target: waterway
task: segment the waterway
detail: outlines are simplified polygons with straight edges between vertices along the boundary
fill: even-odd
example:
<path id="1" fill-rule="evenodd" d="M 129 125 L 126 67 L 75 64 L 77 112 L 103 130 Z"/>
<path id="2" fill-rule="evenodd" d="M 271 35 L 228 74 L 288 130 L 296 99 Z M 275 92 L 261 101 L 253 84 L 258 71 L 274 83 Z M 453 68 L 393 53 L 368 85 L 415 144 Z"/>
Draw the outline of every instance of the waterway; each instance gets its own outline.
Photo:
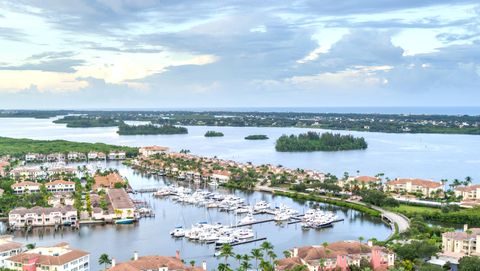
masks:
<path id="1" fill-rule="evenodd" d="M 132 197 L 148 202 L 157 215 L 153 218 L 145 218 L 133 225 L 82 226 L 77 232 L 67 229 L 56 233 L 52 229 L 38 228 L 27 235 L 19 231 L 15 233 L 15 240 L 25 243 L 35 243 L 39 245 L 52 245 L 59 242 L 69 242 L 72 247 L 91 252 L 91 270 L 99 270 L 103 268 L 97 264 L 99 254 L 106 253 L 115 258 L 119 262 L 129 260 L 133 255 L 134 251 L 138 251 L 139 255 L 175 255 L 176 250 L 180 251 L 181 256 L 187 263 L 194 259 L 199 265 L 203 259 L 207 261 L 208 269 L 211 270 L 217 266 L 219 260 L 213 256 L 214 252 L 214 246 L 191 242 L 185 239 L 174 239 L 168 233 L 178 225 L 188 227 L 200 221 L 215 222 L 220 222 L 226 225 L 234 224 L 236 219 L 234 215 L 212 209 L 180 204 L 167 198 L 163 199 L 154 198 L 151 194 L 137 194 Z M 373 218 L 356 211 L 324 204 L 318 204 L 319 208 L 335 212 L 338 217 L 345 220 L 337 223 L 333 227 L 320 230 L 302 230 L 300 224 L 284 225 L 280 226 L 272 222 L 252 226 L 258 237 L 265 237 L 274 245 L 276 254 L 281 257 L 284 250 L 297 246 L 314 245 L 342 240 L 357 240 L 361 235 L 366 240 L 370 238 L 376 238 L 380 240 L 387 238 L 391 232 L 390 228 L 377 218 Z M 175 182 L 167 178 L 149 176 L 138 172 L 118 162 L 110 162 L 105 166 L 118 169 L 121 175 L 125 176 L 134 189 L 161 187 Z M 246 199 L 247 203 L 253 204 L 261 200 L 271 202 L 273 206 L 278 206 L 283 203 L 302 212 L 312 206 L 312 202 L 299 202 L 287 197 L 274 196 L 268 193 L 236 191 L 220 189 L 221 193 L 233 193 Z M 238 246 L 234 248 L 235 253 L 249 253 L 251 249 L 259 246 L 261 242 Z M 5 224 L 0 229 L 5 231 Z M 258 220 L 263 216 L 257 216 Z"/>

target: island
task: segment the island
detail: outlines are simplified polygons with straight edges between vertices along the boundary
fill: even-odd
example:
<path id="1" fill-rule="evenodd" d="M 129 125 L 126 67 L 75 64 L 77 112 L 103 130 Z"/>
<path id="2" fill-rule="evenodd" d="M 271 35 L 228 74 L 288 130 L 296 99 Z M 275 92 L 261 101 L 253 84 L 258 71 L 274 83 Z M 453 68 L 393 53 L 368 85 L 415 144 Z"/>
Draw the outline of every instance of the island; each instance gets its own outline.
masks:
<path id="1" fill-rule="evenodd" d="M 225 135 L 221 132 L 213 131 L 207 131 L 204 136 L 207 137 L 222 137 Z"/>
<path id="2" fill-rule="evenodd" d="M 108 153 L 118 151 L 124 151 L 128 157 L 132 157 L 138 155 L 138 148 L 112 145 L 101 143 L 92 143 L 74 142 L 63 140 L 45 140 L 21 139 L 4 137 L 0 137 L 0 156 L 9 155 L 15 157 L 22 157 L 27 154 L 32 153 L 46 154 L 57 153 L 77 152 L 81 153 L 98 152 Z"/>
<path id="3" fill-rule="evenodd" d="M 360 150 L 365 149 L 369 146 L 363 137 L 355 137 L 351 135 L 347 135 L 335 134 L 328 132 L 321 134 L 314 132 L 308 132 L 297 135 L 289 135 L 291 136 L 283 135 L 277 139 L 275 147 L 276 150 L 282 152 L 297 152 L 320 151 L 329 151 L 352 150 Z"/>
<path id="4" fill-rule="evenodd" d="M 68 128 L 81 128 L 102 127 L 114 127 L 118 126 L 124 122 L 108 117 L 99 117 L 77 116 L 66 116 L 62 118 L 54 121 L 53 122 L 58 124 L 62 124 L 66 123 Z"/>
<path id="5" fill-rule="evenodd" d="M 269 139 L 268 136 L 260 134 L 256 135 L 250 135 L 245 137 L 245 140 L 265 140 Z"/>
<path id="6" fill-rule="evenodd" d="M 117 133 L 120 135 L 163 135 L 184 134 L 188 134 L 188 129 L 184 127 L 171 125 L 165 125 L 157 126 L 152 124 L 144 125 L 134 125 L 120 124 Z"/>

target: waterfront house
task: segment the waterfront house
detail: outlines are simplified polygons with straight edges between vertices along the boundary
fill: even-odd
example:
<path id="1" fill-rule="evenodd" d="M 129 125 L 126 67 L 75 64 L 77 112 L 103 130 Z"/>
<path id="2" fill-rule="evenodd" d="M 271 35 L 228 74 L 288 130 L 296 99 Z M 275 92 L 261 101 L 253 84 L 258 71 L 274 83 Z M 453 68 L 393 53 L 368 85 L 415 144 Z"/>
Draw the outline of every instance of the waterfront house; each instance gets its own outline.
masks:
<path id="1" fill-rule="evenodd" d="M 453 258 L 458 260 L 465 256 L 480 256 L 480 228 L 473 228 L 469 229 L 468 225 L 464 225 L 464 230 L 460 231 L 446 232 L 442 234 L 442 251 L 441 256 Z"/>
<path id="2" fill-rule="evenodd" d="M 136 251 L 133 256 L 132 260 L 120 263 L 116 263 L 116 259 L 112 259 L 112 264 L 108 271 L 143 271 L 147 270 L 164 271 L 205 271 L 207 270 L 205 261 L 202 264 L 202 268 L 198 267 L 193 267 L 185 265 L 180 258 L 179 251 L 176 256 L 143 256 L 139 257 Z"/>
<path id="3" fill-rule="evenodd" d="M 0 161 L 0 177 L 3 177 L 7 175 L 7 169 L 10 165 L 11 164 L 7 161 Z"/>
<path id="4" fill-rule="evenodd" d="M 23 251 L 22 250 L 23 245 L 22 244 L 17 242 L 13 242 L 13 236 L 9 235 L 2 235 L 4 236 L 0 236 L 0 268 L 6 268 L 5 263 L 5 259 L 18 254 Z"/>
<path id="5" fill-rule="evenodd" d="M 20 179 L 25 179 L 34 180 L 47 177 L 46 176 L 46 172 L 39 167 L 37 166 L 28 167 L 26 166 L 23 166 L 12 169 L 10 172 L 10 176 L 17 180 Z"/>
<path id="6" fill-rule="evenodd" d="M 74 224 L 78 221 L 77 214 L 77 210 L 71 206 L 57 207 L 41 207 L 37 206 L 32 208 L 19 207 L 12 210 L 9 214 L 8 218 L 10 226 L 14 228 L 18 228 L 26 226 L 32 226 L 36 227 L 45 226 L 51 226 L 63 224 Z"/>
<path id="7" fill-rule="evenodd" d="M 61 162 L 65 161 L 65 155 L 62 153 L 50 153 L 52 154 L 48 154 L 46 158 L 47 162 Z"/>
<path id="8" fill-rule="evenodd" d="M 429 197 L 435 194 L 443 191 L 443 187 L 442 183 L 429 180 L 417 179 L 396 179 L 386 183 L 386 187 L 388 191 L 402 192 L 411 193 L 421 193 L 425 197 Z"/>
<path id="9" fill-rule="evenodd" d="M 84 153 L 78 152 L 69 152 L 67 155 L 67 160 L 71 161 L 75 161 L 84 160 L 86 159 L 86 155 Z"/>
<path id="10" fill-rule="evenodd" d="M 23 181 L 12 184 L 11 187 L 12 189 L 14 194 L 34 193 L 40 192 L 40 188 L 41 184 L 36 182 L 28 181 Z"/>
<path id="11" fill-rule="evenodd" d="M 25 161 L 28 162 L 42 162 L 46 160 L 46 156 L 44 154 L 34 153 L 29 153 L 25 155 Z"/>
<path id="12" fill-rule="evenodd" d="M 169 149 L 168 147 L 156 146 L 146 146 L 148 147 L 143 147 L 139 149 L 140 156 L 141 155 L 147 157 L 154 155 L 165 153 L 166 153 L 170 150 Z"/>
<path id="13" fill-rule="evenodd" d="M 469 185 L 471 186 L 467 186 L 457 187 L 454 189 L 454 192 L 456 197 L 462 197 L 463 200 L 469 200 L 480 201 L 480 185 Z"/>
<path id="14" fill-rule="evenodd" d="M 121 175 L 115 172 L 111 173 L 108 173 L 110 174 L 104 176 L 100 175 L 95 175 L 94 177 L 94 181 L 93 190 L 97 191 L 100 190 L 108 189 L 126 185 L 126 181 L 123 179 Z"/>
<path id="15" fill-rule="evenodd" d="M 62 271 L 86 271 L 90 270 L 90 262 L 89 253 L 81 250 L 70 248 L 68 243 L 61 243 L 56 245 L 48 247 L 38 247 L 10 257 L 5 260 L 5 268 L 18 271 L 37 271 L 35 270 L 43 271 L 47 270 Z"/>
<path id="16" fill-rule="evenodd" d="M 136 214 L 135 210 L 135 206 L 133 202 L 125 190 L 123 188 L 119 189 L 107 189 L 107 195 L 115 214 L 115 217 L 120 219 L 125 218 L 135 218 Z"/>
<path id="17" fill-rule="evenodd" d="M 349 266 L 354 265 L 359 266 L 362 259 L 366 260 L 370 263 L 373 270 L 385 270 L 394 265 L 395 259 L 395 254 L 391 251 L 384 247 L 375 246 L 370 242 L 364 244 L 357 241 L 341 241 L 322 246 L 310 246 L 295 248 L 291 251 L 291 257 L 279 260 L 277 264 L 277 270 L 287 270 L 299 265 L 306 265 L 309 271 L 326 270 L 338 270 L 347 271 Z"/>
<path id="18" fill-rule="evenodd" d="M 57 180 L 46 183 L 45 184 L 46 190 L 53 193 L 60 192 L 74 192 L 75 190 L 75 182 L 68 181 L 62 180 Z"/>
<path id="19" fill-rule="evenodd" d="M 67 205 L 73 206 L 74 202 L 73 194 L 71 193 L 65 193 L 59 192 L 61 193 L 56 193 L 49 197 L 48 202 L 49 205 L 55 207 L 56 207 L 69 206 Z"/>
<path id="20" fill-rule="evenodd" d="M 111 160 L 122 160 L 126 159 L 126 152 L 122 151 L 113 151 L 108 154 L 108 159 Z"/>
<path id="21" fill-rule="evenodd" d="M 51 176 L 54 175 L 73 175 L 77 174 L 77 169 L 73 167 L 59 166 L 55 166 L 50 168 L 49 168 L 46 170 L 47 174 Z"/>
<path id="22" fill-rule="evenodd" d="M 87 154 L 88 161 L 89 160 L 104 160 L 106 157 L 105 153 L 101 152 L 96 152 L 92 151 Z"/>
<path id="23" fill-rule="evenodd" d="M 212 181 L 216 181 L 219 183 L 225 183 L 229 181 L 231 177 L 231 173 L 227 171 L 215 171 L 211 174 L 210 178 Z"/>

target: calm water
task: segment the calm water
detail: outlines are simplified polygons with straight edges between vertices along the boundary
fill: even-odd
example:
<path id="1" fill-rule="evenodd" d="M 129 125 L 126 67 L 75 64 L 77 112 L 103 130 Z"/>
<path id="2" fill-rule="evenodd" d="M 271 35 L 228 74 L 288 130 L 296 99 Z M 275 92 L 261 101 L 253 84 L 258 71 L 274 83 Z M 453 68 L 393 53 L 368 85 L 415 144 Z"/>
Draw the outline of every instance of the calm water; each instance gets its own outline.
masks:
<path id="1" fill-rule="evenodd" d="M 463 135 L 417 134 L 394 134 L 338 131 L 343 134 L 349 133 L 365 137 L 369 145 L 368 150 L 333 152 L 290 153 L 276 152 L 274 148 L 275 139 L 283 134 L 300 133 L 308 129 L 290 128 L 250 128 L 228 127 L 188 127 L 189 134 L 181 135 L 119 136 L 116 132 L 116 128 L 68 128 L 63 124 L 54 124 L 49 120 L 0 118 L 0 136 L 33 138 L 34 139 L 62 139 L 87 142 L 101 142 L 133 146 L 161 145 L 170 147 L 174 150 L 189 149 L 195 154 L 231 159 L 243 162 L 249 161 L 258 164 L 266 163 L 279 164 L 292 168 L 300 168 L 313 169 L 340 175 L 347 171 L 351 174 L 356 174 L 357 170 L 362 174 L 371 175 L 382 173 L 391 178 L 400 177 L 415 177 L 437 179 L 446 178 L 450 179 L 457 178 L 462 179 L 467 176 L 473 177 L 475 182 L 480 181 L 480 159 L 478 155 L 480 151 L 480 136 Z M 248 141 L 243 138 L 251 134 L 267 134 L 271 139 L 262 141 Z M 222 131 L 226 136 L 218 138 L 206 138 L 202 135 L 208 130 Z"/>
<path id="2" fill-rule="evenodd" d="M 187 227 L 200 221 L 219 222 L 226 224 L 236 223 L 234 215 L 189 205 L 183 205 L 167 199 L 157 199 L 148 194 L 136 195 L 134 197 L 148 202 L 156 212 L 156 218 L 146 218 L 134 225 L 81 226 L 80 231 L 74 231 L 66 230 L 62 233 L 53 233 L 51 229 L 36 229 L 28 237 L 17 231 L 15 239 L 22 242 L 40 245 L 50 245 L 63 241 L 69 242 L 72 246 L 91 252 L 91 260 L 92 270 L 98 270 L 102 268 L 96 263 L 100 253 L 106 253 L 120 261 L 129 260 L 133 255 L 134 251 L 138 251 L 140 255 L 175 255 L 175 250 L 180 250 L 182 257 L 188 262 L 193 259 L 199 264 L 202 260 L 206 260 L 211 271 L 218 264 L 217 259 L 213 257 L 214 245 L 204 245 L 170 237 L 169 233 L 176 225 L 183 225 Z M 273 222 L 256 225 L 253 227 L 258 237 L 266 237 L 274 245 L 276 254 L 282 256 L 282 251 L 297 246 L 344 240 L 357 240 L 358 237 L 384 239 L 391 233 L 390 229 L 378 219 L 369 217 L 356 211 L 323 204 L 319 208 L 334 211 L 338 217 L 346 219 L 342 222 L 336 223 L 333 228 L 305 231 L 301 229 L 300 224 L 277 226 Z M 135 172 L 131 169 L 120 164 L 111 162 L 108 166 L 118 168 L 123 176 L 127 177 L 131 185 L 135 188 L 143 188 L 160 187 L 171 182 L 167 179 L 142 175 Z M 232 193 L 246 198 L 246 202 L 253 204 L 261 200 L 272 202 L 277 206 L 283 203 L 300 211 L 307 209 L 312 204 L 308 202 L 296 202 L 291 199 L 258 192 L 248 193 L 236 191 Z M 260 246 L 260 242 L 235 247 L 235 253 L 248 253 L 252 248 Z M 231 193 L 225 190 L 219 191 L 226 193 Z M 256 217 L 261 220 L 261 215 Z"/>

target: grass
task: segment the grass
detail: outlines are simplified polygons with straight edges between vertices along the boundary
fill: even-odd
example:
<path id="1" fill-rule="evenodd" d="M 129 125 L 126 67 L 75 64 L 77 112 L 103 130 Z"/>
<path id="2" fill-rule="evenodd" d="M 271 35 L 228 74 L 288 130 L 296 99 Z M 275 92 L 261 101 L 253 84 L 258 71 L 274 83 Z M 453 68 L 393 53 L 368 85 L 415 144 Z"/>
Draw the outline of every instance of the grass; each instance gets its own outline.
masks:
<path id="1" fill-rule="evenodd" d="M 398 212 L 403 214 L 410 213 L 430 213 L 439 212 L 440 210 L 439 208 L 422 206 L 417 206 L 401 204 L 397 207 L 390 207 L 386 208 L 394 212 Z"/>

